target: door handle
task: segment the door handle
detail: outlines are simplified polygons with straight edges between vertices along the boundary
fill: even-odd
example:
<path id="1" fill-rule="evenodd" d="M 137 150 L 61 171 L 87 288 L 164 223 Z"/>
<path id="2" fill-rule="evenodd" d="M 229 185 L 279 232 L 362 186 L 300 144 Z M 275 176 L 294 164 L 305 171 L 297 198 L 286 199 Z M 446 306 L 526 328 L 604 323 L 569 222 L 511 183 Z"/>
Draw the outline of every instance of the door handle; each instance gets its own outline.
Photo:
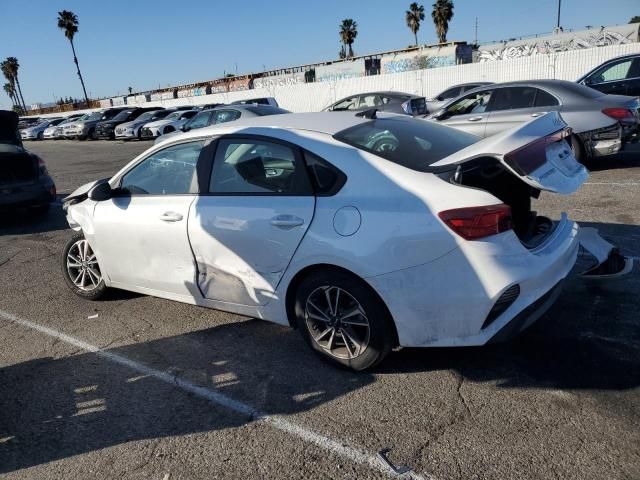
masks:
<path id="1" fill-rule="evenodd" d="M 532 114 L 531 113 L 531 117 L 535 118 L 543 115 L 549 112 L 537 112 Z"/>
<path id="2" fill-rule="evenodd" d="M 180 214 L 175 212 L 166 212 L 159 216 L 160 220 L 167 222 L 177 222 L 182 220 L 184 216 Z"/>
<path id="3" fill-rule="evenodd" d="M 275 226 L 282 229 L 289 229 L 294 227 L 303 225 L 304 221 L 303 219 L 293 215 L 280 215 L 273 217 L 270 221 L 271 225 Z"/>
<path id="4" fill-rule="evenodd" d="M 478 116 L 476 117 L 472 117 L 467 120 L 473 122 L 477 121 L 482 120 L 483 117 L 482 116 Z"/>

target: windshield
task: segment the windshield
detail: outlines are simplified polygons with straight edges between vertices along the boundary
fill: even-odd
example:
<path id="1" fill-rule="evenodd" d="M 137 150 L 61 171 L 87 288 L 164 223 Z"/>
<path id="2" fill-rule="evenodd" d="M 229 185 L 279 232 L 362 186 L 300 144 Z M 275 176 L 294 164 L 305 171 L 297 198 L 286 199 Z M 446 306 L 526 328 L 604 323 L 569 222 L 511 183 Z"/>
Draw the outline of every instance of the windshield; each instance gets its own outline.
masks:
<path id="1" fill-rule="evenodd" d="M 152 111 L 150 112 L 148 112 L 144 113 L 137 118 L 137 120 L 142 121 L 146 120 L 151 119 L 156 112 Z"/>
<path id="2" fill-rule="evenodd" d="M 478 137 L 464 132 L 429 121 L 417 119 L 396 117 L 378 119 L 351 127 L 335 134 L 333 138 L 408 168 L 419 171 L 428 171 L 430 165 L 478 141 Z"/>
<path id="3" fill-rule="evenodd" d="M 172 113 L 165 118 L 168 120 L 172 120 L 179 119 L 183 112 L 181 111 L 177 111 Z"/>
<path id="4" fill-rule="evenodd" d="M 81 117 L 78 121 L 82 120 L 85 121 L 93 121 L 102 119 L 104 114 L 103 112 L 93 112 L 85 118 Z"/>
<path id="5" fill-rule="evenodd" d="M 113 118 L 114 121 L 126 120 L 133 111 L 134 110 L 124 110 L 114 117 Z"/>

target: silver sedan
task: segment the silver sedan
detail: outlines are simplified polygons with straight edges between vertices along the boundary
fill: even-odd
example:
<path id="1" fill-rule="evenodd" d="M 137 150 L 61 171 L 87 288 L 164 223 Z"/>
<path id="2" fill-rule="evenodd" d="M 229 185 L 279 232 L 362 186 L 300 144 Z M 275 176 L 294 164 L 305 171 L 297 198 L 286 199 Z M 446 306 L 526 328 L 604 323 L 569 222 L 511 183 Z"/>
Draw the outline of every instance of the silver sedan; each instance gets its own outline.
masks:
<path id="1" fill-rule="evenodd" d="M 588 87 L 571 82 L 558 80 L 533 80 L 535 81 L 512 82 L 479 87 L 449 102 L 427 118 L 484 138 L 501 132 L 551 111 L 558 111 L 564 120 L 573 131 L 571 142 L 578 160 L 614 154 L 621 150 L 623 144 L 638 128 L 640 109 L 638 98 L 604 94 Z"/>

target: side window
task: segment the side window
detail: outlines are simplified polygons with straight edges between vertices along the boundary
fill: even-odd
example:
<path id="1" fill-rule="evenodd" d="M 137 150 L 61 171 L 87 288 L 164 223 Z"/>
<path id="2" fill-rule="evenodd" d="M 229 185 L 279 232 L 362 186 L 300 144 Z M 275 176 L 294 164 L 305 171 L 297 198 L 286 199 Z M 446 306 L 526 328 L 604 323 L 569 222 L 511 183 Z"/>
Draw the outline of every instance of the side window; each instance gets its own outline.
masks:
<path id="1" fill-rule="evenodd" d="M 353 110 L 357 108 L 358 99 L 357 95 L 353 97 L 350 97 L 339 102 L 334 105 L 331 110 L 335 111 L 344 110 Z"/>
<path id="2" fill-rule="evenodd" d="M 241 117 L 241 112 L 234 110 L 214 110 L 211 124 L 217 124 L 229 122 L 233 121 Z"/>
<path id="3" fill-rule="evenodd" d="M 360 96 L 359 108 L 369 108 L 378 107 L 383 105 L 381 98 L 377 95 L 368 94 L 370 95 L 364 95 Z"/>
<path id="4" fill-rule="evenodd" d="M 632 64 L 633 59 L 628 59 L 611 65 L 608 65 L 597 71 L 587 79 L 587 84 L 596 84 L 610 81 L 614 81 L 626 79 Z"/>
<path id="5" fill-rule="evenodd" d="M 187 111 L 181 115 L 181 119 L 190 119 L 194 117 L 198 112 L 192 111 Z"/>
<path id="6" fill-rule="evenodd" d="M 193 193 L 192 184 L 199 156 L 204 144 L 203 140 L 170 146 L 151 155 L 144 160 L 123 176 L 120 187 L 124 191 L 134 195 L 164 195 Z"/>
<path id="7" fill-rule="evenodd" d="M 304 152 L 305 160 L 313 182 L 316 194 L 320 196 L 327 195 L 332 195 L 338 192 L 346 180 L 346 175 L 316 155 L 310 152 Z"/>
<path id="8" fill-rule="evenodd" d="M 211 115 L 211 112 L 201 112 L 194 117 L 188 124 L 191 129 L 195 129 L 205 127 L 209 125 L 209 119 Z"/>
<path id="9" fill-rule="evenodd" d="M 313 194 L 305 166 L 293 150 L 287 146 L 262 140 L 228 139 L 221 139 L 218 144 L 214 160 L 209 189 L 209 193 L 296 195 L 309 195 Z"/>
<path id="10" fill-rule="evenodd" d="M 485 111 L 490 100 L 493 92 L 492 90 L 483 90 L 485 91 L 476 92 L 466 96 L 450 105 L 447 110 L 448 114 L 452 116 L 475 113 L 482 113 Z"/>
<path id="11" fill-rule="evenodd" d="M 560 104 L 557 99 L 552 95 L 543 90 L 537 89 L 535 104 L 536 107 L 556 106 Z"/>
<path id="12" fill-rule="evenodd" d="M 460 95 L 462 91 L 462 87 L 453 87 L 440 94 L 437 98 L 437 100 L 441 100 L 439 101 L 455 98 Z"/>
<path id="13" fill-rule="evenodd" d="M 537 89 L 530 87 L 509 87 L 505 88 L 499 88 L 495 90 L 493 104 L 492 102 L 491 111 L 497 111 L 517 109 L 528 108 L 533 107 Z"/>

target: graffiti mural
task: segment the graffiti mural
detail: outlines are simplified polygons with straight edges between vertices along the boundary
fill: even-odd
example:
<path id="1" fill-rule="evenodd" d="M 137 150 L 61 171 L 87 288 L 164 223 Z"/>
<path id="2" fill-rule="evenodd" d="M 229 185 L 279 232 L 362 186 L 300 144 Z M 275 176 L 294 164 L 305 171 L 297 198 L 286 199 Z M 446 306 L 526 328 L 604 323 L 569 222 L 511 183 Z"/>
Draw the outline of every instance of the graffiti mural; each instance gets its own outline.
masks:
<path id="1" fill-rule="evenodd" d="M 622 26 L 563 33 L 552 34 L 547 36 L 495 44 L 480 46 L 478 60 L 482 62 L 501 60 L 525 57 L 542 54 L 556 53 L 604 46 L 619 45 L 636 42 L 640 39 L 638 32 L 638 24 L 633 24 Z"/>
<path id="2" fill-rule="evenodd" d="M 471 61 L 471 45 L 459 45 L 437 48 L 431 48 L 423 49 L 411 52 L 386 55 L 383 56 L 381 62 L 383 74 L 394 73 L 450 66 L 456 65 L 462 63 L 467 63 Z"/>

